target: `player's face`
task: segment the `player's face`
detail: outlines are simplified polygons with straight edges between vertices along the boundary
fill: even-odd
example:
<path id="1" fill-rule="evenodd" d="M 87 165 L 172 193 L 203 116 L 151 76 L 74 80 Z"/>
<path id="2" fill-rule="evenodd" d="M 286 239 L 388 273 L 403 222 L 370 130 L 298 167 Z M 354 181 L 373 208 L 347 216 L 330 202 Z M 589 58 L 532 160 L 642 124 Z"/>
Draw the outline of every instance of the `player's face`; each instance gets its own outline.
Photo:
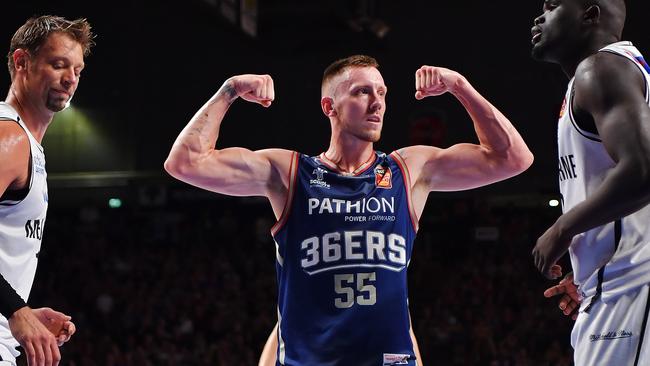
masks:
<path id="1" fill-rule="evenodd" d="M 354 67 L 347 70 L 347 77 L 337 86 L 334 101 L 334 109 L 336 110 L 342 131 L 350 134 L 365 141 L 374 142 L 378 141 L 380 137 L 386 105 L 387 88 L 379 71 L 373 67 Z"/>
<path id="2" fill-rule="evenodd" d="M 78 85 L 80 74 L 84 66 L 82 46 L 70 37 L 62 33 L 52 33 L 40 49 L 37 54 L 28 56 L 29 64 L 25 76 L 25 85 L 27 89 L 27 94 L 31 97 L 40 99 L 48 110 L 54 112 L 60 111 L 65 108 L 66 103 L 74 94 Z"/>
<path id="3" fill-rule="evenodd" d="M 531 30 L 532 36 L 532 57 L 538 60 L 552 62 L 560 62 L 574 51 L 583 31 L 581 27 L 581 21 L 584 9 L 581 0 L 544 0 L 543 13 L 534 20 L 534 25 Z"/>

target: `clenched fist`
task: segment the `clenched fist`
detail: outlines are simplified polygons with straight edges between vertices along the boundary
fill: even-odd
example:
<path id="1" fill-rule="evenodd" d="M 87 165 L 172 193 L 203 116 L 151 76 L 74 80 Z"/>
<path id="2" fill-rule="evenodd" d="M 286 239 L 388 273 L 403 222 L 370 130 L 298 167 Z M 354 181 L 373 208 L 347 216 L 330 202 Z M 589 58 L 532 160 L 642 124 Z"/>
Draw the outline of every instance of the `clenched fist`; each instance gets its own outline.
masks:
<path id="1" fill-rule="evenodd" d="M 224 84 L 223 89 L 233 101 L 236 97 L 240 97 L 246 101 L 253 102 L 263 105 L 265 107 L 269 107 L 274 99 L 274 86 L 273 79 L 268 75 L 263 75 L 246 74 L 230 77 Z"/>
<path id="2" fill-rule="evenodd" d="M 416 71 L 415 78 L 415 87 L 416 89 L 415 98 L 419 100 L 431 96 L 437 96 L 449 92 L 454 93 L 460 82 L 465 81 L 464 77 L 458 73 L 452 70 L 440 67 L 428 66 L 425 65 Z"/>

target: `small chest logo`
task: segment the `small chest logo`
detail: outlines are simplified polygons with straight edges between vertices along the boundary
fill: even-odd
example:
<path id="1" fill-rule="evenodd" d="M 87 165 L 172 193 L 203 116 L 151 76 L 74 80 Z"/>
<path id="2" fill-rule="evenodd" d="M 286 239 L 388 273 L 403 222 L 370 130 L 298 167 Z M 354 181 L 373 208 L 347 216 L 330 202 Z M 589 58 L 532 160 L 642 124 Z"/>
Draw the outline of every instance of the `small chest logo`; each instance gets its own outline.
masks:
<path id="1" fill-rule="evenodd" d="M 315 175 L 315 179 L 311 179 L 310 182 L 310 186 L 314 187 L 319 187 L 329 189 L 330 185 L 325 181 L 324 176 L 327 172 L 325 169 L 318 167 L 311 173 Z"/>
<path id="2" fill-rule="evenodd" d="M 33 154 L 33 159 L 34 169 L 37 174 L 44 174 L 45 170 L 45 160 L 42 155 L 35 154 L 34 156 Z"/>
<path id="3" fill-rule="evenodd" d="M 390 168 L 385 168 L 381 165 L 377 165 L 374 170 L 375 176 L 375 184 L 377 188 L 392 189 L 392 173 Z"/>

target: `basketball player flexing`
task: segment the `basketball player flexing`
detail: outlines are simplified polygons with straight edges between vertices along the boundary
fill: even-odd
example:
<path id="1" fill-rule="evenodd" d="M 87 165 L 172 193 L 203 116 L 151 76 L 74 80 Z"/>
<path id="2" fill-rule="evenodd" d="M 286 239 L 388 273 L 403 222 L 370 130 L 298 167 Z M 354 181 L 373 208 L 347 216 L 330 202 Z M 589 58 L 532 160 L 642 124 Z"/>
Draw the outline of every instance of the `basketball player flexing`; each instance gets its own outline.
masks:
<path id="1" fill-rule="evenodd" d="M 536 18 L 532 28 L 533 58 L 559 64 L 570 79 L 558 123 L 559 173 L 560 188 L 563 198 L 563 215 L 538 239 L 533 251 L 535 265 L 547 278 L 556 278 L 561 275 L 561 268 L 556 262 L 569 250 L 574 276 L 582 301 L 571 336 L 575 365 L 650 365 L 650 334 L 647 323 L 650 306 L 650 150 L 650 69 L 639 51 L 629 42 L 621 40 L 626 13 L 624 0 L 545 0 L 542 15 Z"/>
<path id="2" fill-rule="evenodd" d="M 424 66 L 417 70 L 415 80 L 417 100 L 450 92 L 461 102 L 473 120 L 480 144 L 460 144 L 444 149 L 428 146 L 411 146 L 386 154 L 372 149 L 380 136 L 386 105 L 387 89 L 375 59 L 359 55 L 336 61 L 325 70 L 322 82 L 321 110 L 330 120 L 331 136 L 329 149 L 317 156 L 307 156 L 293 151 L 278 149 L 252 151 L 242 148 L 214 149 L 221 123 L 230 105 L 238 98 L 269 107 L 274 99 L 274 82 L 269 75 L 240 75 L 229 78 L 210 100 L 199 109 L 178 137 L 164 166 L 172 176 L 196 186 L 223 194 L 243 196 L 264 196 L 269 200 L 277 221 L 271 231 L 276 243 L 278 298 L 277 365 L 415 365 L 408 306 L 406 272 L 418 223 L 429 192 L 469 189 L 496 182 L 517 175 L 529 167 L 533 158 L 525 143 L 507 118 L 479 94 L 462 75 L 448 69 Z"/>
<path id="3" fill-rule="evenodd" d="M 44 151 L 40 144 L 55 113 L 64 109 L 78 86 L 80 72 L 84 66 L 84 56 L 88 54 L 93 42 L 89 24 L 83 19 L 71 21 L 55 16 L 42 16 L 30 19 L 17 30 L 12 38 L 8 58 L 8 66 L 11 77 L 11 85 L 5 102 L 0 102 L 0 310 L 0 366 L 16 365 L 16 358 L 20 353 L 15 349 L 19 344 L 25 350 L 28 365 L 57 365 L 61 358 L 58 346 L 69 340 L 76 329 L 69 316 L 49 308 L 32 309 L 26 304 L 35 275 L 48 204 Z"/>

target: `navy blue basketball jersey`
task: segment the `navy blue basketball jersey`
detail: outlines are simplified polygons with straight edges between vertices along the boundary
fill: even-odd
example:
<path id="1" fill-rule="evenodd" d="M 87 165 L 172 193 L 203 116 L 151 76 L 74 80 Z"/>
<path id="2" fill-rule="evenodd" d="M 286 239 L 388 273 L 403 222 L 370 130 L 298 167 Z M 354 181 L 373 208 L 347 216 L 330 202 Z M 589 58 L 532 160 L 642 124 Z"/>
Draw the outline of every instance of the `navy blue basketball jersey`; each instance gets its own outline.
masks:
<path id="1" fill-rule="evenodd" d="M 289 366 L 300 365 L 416 365 L 415 357 L 409 332 L 410 326 L 408 306 L 407 271 L 417 230 L 417 222 L 410 199 L 409 176 L 404 162 L 396 152 L 388 155 L 376 151 L 370 160 L 352 174 L 342 174 L 324 155 L 313 157 L 294 153 L 290 172 L 291 176 L 288 197 L 283 214 L 271 231 L 277 247 L 278 312 L 279 320 L 277 364 Z"/>

